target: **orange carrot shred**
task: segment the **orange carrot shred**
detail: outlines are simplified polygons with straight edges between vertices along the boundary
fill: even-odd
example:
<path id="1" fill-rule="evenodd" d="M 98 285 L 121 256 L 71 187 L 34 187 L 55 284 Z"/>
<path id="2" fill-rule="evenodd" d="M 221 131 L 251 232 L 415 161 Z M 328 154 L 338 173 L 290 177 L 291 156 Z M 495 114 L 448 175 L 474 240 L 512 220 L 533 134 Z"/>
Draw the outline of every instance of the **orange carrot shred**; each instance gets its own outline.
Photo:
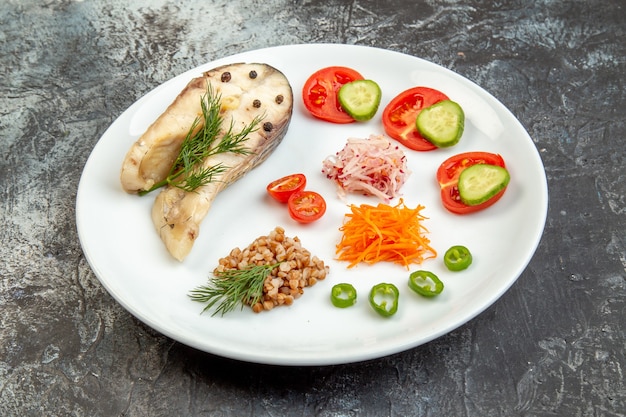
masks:
<path id="1" fill-rule="evenodd" d="M 430 240 L 423 234 L 429 231 L 422 225 L 421 220 L 428 219 L 419 213 L 425 207 L 420 205 L 413 209 L 407 207 L 401 198 L 395 207 L 381 203 L 375 206 L 364 204 L 358 206 L 350 205 L 351 213 L 346 214 L 344 224 L 338 229 L 344 233 L 336 249 L 337 259 L 349 262 L 348 268 L 352 268 L 361 262 L 372 264 L 383 261 L 396 263 L 408 268 L 410 264 L 415 263 L 421 264 L 424 260 L 436 257 L 437 253 L 430 245 Z"/>

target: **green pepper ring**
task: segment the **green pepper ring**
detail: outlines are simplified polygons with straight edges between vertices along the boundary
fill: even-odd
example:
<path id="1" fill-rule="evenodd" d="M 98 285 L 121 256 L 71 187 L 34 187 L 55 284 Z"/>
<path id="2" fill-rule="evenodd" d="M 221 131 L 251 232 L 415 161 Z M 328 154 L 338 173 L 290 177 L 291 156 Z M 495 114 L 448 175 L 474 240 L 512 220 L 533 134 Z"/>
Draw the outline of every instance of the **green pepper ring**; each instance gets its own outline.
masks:
<path id="1" fill-rule="evenodd" d="M 348 283 L 340 283 L 332 287 L 331 292 L 331 301 L 334 306 L 340 308 L 346 308 L 351 306 L 355 304 L 357 300 L 357 293 L 355 287 Z"/>
<path id="2" fill-rule="evenodd" d="M 379 314 L 384 317 L 389 317 L 395 314 L 398 308 L 399 294 L 398 288 L 393 283 L 380 283 L 372 287 L 369 296 L 369 302 L 372 308 Z M 384 299 L 379 302 L 375 299 L 378 294 L 388 297 L 391 296 L 391 300 L 388 299 Z M 391 301 L 391 306 L 387 303 Z"/>
<path id="3" fill-rule="evenodd" d="M 411 290 L 425 297 L 433 297 L 441 293 L 444 288 L 443 282 L 433 273 L 429 271 L 419 270 L 410 274 L 408 285 Z"/>
<path id="4" fill-rule="evenodd" d="M 451 271 L 460 271 L 468 268 L 472 262 L 472 257 L 471 253 L 467 247 L 459 245 L 456 245 L 449 248 L 444 255 L 443 260 L 446 267 Z"/>

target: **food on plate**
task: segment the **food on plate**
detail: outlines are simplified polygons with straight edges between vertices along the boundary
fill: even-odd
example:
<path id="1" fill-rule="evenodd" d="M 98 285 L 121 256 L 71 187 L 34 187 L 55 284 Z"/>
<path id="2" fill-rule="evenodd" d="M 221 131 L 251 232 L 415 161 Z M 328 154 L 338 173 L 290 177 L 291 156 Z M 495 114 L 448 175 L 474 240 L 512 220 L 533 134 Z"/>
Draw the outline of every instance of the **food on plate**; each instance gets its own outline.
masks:
<path id="1" fill-rule="evenodd" d="M 291 195 L 288 200 L 288 212 L 293 219 L 301 223 L 311 223 L 321 218 L 326 213 L 326 201 L 319 193 L 312 191 L 302 190 Z"/>
<path id="2" fill-rule="evenodd" d="M 372 135 L 367 139 L 350 138 L 342 150 L 324 160 L 322 171 L 328 178 L 337 182 L 339 196 L 344 197 L 346 193 L 362 193 L 368 195 L 373 195 L 386 202 L 398 196 L 400 189 L 406 181 L 410 173 L 407 163 L 407 158 L 399 147 L 393 144 L 384 135 Z"/>
<path id="3" fill-rule="evenodd" d="M 464 122 L 465 118 L 463 110 L 459 104 L 450 100 L 443 100 L 431 106 L 424 108 L 417 117 L 416 122 L 417 129 L 421 135 L 437 147 L 449 147 L 457 144 L 462 136 L 464 129 Z"/>
<path id="4" fill-rule="evenodd" d="M 330 298 L 332 303 L 335 307 L 341 308 L 345 308 L 349 307 L 353 305 L 357 302 L 357 293 L 355 288 L 352 284 L 346 283 L 341 283 L 333 286 L 331 290 L 331 294 Z"/>
<path id="5" fill-rule="evenodd" d="M 380 87 L 375 81 L 369 80 L 356 80 L 343 85 L 339 90 L 338 97 L 340 104 L 345 111 L 353 118 L 357 121 L 366 121 L 372 119 L 377 112 L 381 99 L 381 91 Z"/>
<path id="6" fill-rule="evenodd" d="M 339 230 L 343 233 L 341 240 L 336 246 L 337 259 L 349 262 L 348 269 L 361 262 L 372 264 L 383 261 L 396 263 L 406 267 L 413 263 L 421 263 L 426 259 L 437 257 L 437 253 L 430 245 L 430 240 L 423 234 L 428 231 L 421 222 L 426 218 L 421 213 L 423 206 L 419 205 L 415 208 L 408 208 L 402 199 L 394 207 L 383 203 L 374 206 L 363 204 L 359 206 L 350 205 L 351 212 L 345 215 L 346 220 Z"/>
<path id="7" fill-rule="evenodd" d="M 303 174 L 292 174 L 271 182 L 267 187 L 267 191 L 273 198 L 282 203 L 287 203 L 288 212 L 293 219 L 301 223 L 310 223 L 319 219 L 326 213 L 326 200 L 318 193 L 313 191 L 305 190 L 306 182 L 306 176 Z"/>
<path id="8" fill-rule="evenodd" d="M 473 260 L 472 254 L 467 247 L 460 245 L 454 245 L 448 249 L 445 253 L 443 258 L 444 264 L 450 271 L 461 271 L 467 269 L 471 264 Z"/>
<path id="9" fill-rule="evenodd" d="M 362 75 L 355 70 L 347 67 L 337 66 L 332 66 L 320 69 L 311 75 L 306 81 L 303 86 L 302 93 L 303 102 L 306 108 L 314 117 L 327 121 L 335 123 L 343 124 L 355 122 L 354 118 L 344 111 L 339 101 L 338 94 L 342 86 L 353 81 L 365 79 Z"/>
<path id="10" fill-rule="evenodd" d="M 385 132 L 392 138 L 398 141 L 410 149 L 421 151 L 426 151 L 437 149 L 435 145 L 423 137 L 418 131 L 416 125 L 416 121 L 418 116 L 422 110 L 444 100 L 449 100 L 448 96 L 441 92 L 432 88 L 419 86 L 405 90 L 392 99 L 383 110 L 382 119 Z"/>
<path id="11" fill-rule="evenodd" d="M 214 199 L 219 192 L 264 161 L 282 140 L 288 128 L 292 116 L 293 98 L 291 87 L 285 76 L 275 68 L 264 64 L 232 64 L 215 68 L 192 80 L 167 109 L 136 142 L 129 151 L 123 165 L 121 178 L 124 189 L 129 192 L 139 192 L 146 191 L 167 178 L 173 163 L 181 153 L 181 148 L 187 137 L 192 137 L 199 133 L 200 140 L 197 144 L 203 145 L 207 136 L 210 144 L 208 157 L 202 153 L 207 149 L 202 147 L 193 159 L 201 162 L 191 165 L 182 163 L 187 171 L 183 176 L 183 185 L 195 183 L 193 188 L 182 187 L 178 184 L 167 185 L 156 197 L 152 211 L 152 219 L 158 233 L 173 257 L 182 261 L 189 253 L 199 233 L 200 223 L 207 214 Z M 198 183 L 198 177 L 208 178 L 208 182 Z"/>
<path id="12" fill-rule="evenodd" d="M 478 164 L 467 168 L 460 173 L 458 185 L 460 198 L 463 203 L 473 206 L 481 204 L 490 199 L 497 194 L 507 186 L 510 180 L 510 175 L 506 168 L 496 165 L 482 164 Z"/>
<path id="13" fill-rule="evenodd" d="M 275 180 L 268 184 L 266 188 L 269 195 L 277 201 L 281 203 L 287 203 L 290 196 L 296 192 L 304 189 L 306 185 L 306 178 L 304 174 L 298 173 L 288 175 L 276 180 Z"/>
<path id="14" fill-rule="evenodd" d="M 465 169 L 474 165 L 483 164 L 493 165 L 505 168 L 505 163 L 502 157 L 498 154 L 486 152 L 468 152 L 455 155 L 445 160 L 439 167 L 436 174 L 436 177 L 441 189 L 441 197 L 442 203 L 446 209 L 455 214 L 466 214 L 479 211 L 491 206 L 499 200 L 506 190 L 506 186 L 492 196 L 487 200 L 481 203 L 473 205 L 469 205 L 463 202 L 459 193 L 459 178 L 461 174 Z"/>
<path id="15" fill-rule="evenodd" d="M 393 283 L 381 283 L 374 285 L 370 291 L 368 299 L 371 307 L 379 314 L 384 317 L 391 317 L 397 312 L 399 303 L 399 296 L 400 294 L 398 289 Z"/>
<path id="16" fill-rule="evenodd" d="M 223 315 L 238 307 L 250 306 L 255 313 L 271 310 L 275 307 L 283 305 L 290 305 L 304 293 L 304 288 L 315 284 L 320 280 L 324 280 L 329 272 L 329 267 L 303 247 L 298 237 L 287 237 L 283 228 L 277 227 L 266 236 L 260 236 L 244 249 L 234 248 L 226 257 L 219 259 L 219 264 L 214 270 L 208 285 L 198 287 L 190 292 L 190 299 L 207 304 L 202 312 L 214 308 L 213 315 L 219 314 Z"/>
<path id="17" fill-rule="evenodd" d="M 433 272 L 422 270 L 418 270 L 410 274 L 408 284 L 409 288 L 415 292 L 425 297 L 433 297 L 441 293 L 444 288 L 443 282 Z"/>
<path id="18" fill-rule="evenodd" d="M 244 305 L 255 305 L 261 301 L 265 282 L 270 273 L 278 267 L 279 263 L 258 265 L 253 263 L 242 269 L 230 269 L 217 272 L 214 273 L 214 278 L 209 286 L 198 287 L 189 294 L 193 301 L 208 303 L 202 312 L 208 311 L 219 302 L 213 314 L 221 313 L 222 316 L 227 313 L 235 309 L 236 305 L 241 305 L 242 310 Z"/>
<path id="19" fill-rule="evenodd" d="M 131 193 L 148 190 L 156 183 L 165 179 L 180 152 L 182 144 L 192 128 L 192 133 L 196 133 L 203 128 L 204 120 L 202 116 L 201 100 L 209 87 L 219 98 L 219 115 L 225 123 L 221 130 L 225 130 L 232 124 L 233 131 L 240 131 L 256 118 L 264 116 L 265 123 L 272 123 L 273 127 L 267 136 L 278 136 L 285 131 L 291 116 L 292 104 L 292 92 L 288 81 L 280 71 L 266 64 L 252 64 L 238 63 L 219 67 L 206 72 L 199 77 L 192 79 L 168 107 L 148 128 L 129 149 L 122 166 L 121 175 L 121 182 L 124 189 Z"/>
<path id="20" fill-rule="evenodd" d="M 257 116 L 239 132 L 234 132 L 232 123 L 226 132 L 222 130 L 221 106 L 220 97 L 214 94 L 210 85 L 205 96 L 201 98 L 202 116 L 196 120 L 181 145 L 179 153 L 165 178 L 153 184 L 149 189 L 137 191 L 138 195 L 144 195 L 167 185 L 173 186 L 182 190 L 192 192 L 204 185 L 213 181 L 214 177 L 223 172 L 228 168 L 221 163 L 214 165 L 204 165 L 206 160 L 219 154 L 230 153 L 245 155 L 250 154 L 250 150 L 243 145 L 250 133 L 258 129 L 258 125 L 262 118 Z M 196 130 L 197 125 L 202 127 Z"/>

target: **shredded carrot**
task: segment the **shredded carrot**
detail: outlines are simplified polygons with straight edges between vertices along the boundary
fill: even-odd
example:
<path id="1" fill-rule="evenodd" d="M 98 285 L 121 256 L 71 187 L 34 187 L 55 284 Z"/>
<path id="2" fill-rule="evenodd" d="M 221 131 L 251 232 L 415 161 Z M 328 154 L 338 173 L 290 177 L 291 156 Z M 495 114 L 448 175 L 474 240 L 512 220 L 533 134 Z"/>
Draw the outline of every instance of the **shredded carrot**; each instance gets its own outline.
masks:
<path id="1" fill-rule="evenodd" d="M 347 268 L 351 268 L 361 262 L 372 264 L 383 261 L 397 263 L 407 267 L 413 263 L 422 263 L 425 259 L 434 258 L 438 253 L 429 245 L 430 241 L 424 234 L 427 230 L 420 222 L 426 218 L 419 213 L 425 207 L 420 205 L 413 209 L 407 207 L 401 198 L 396 206 L 392 206 L 382 203 L 375 206 L 364 204 L 358 206 L 351 204 L 351 213 L 345 214 L 346 220 L 339 230 L 343 232 L 343 236 L 336 248 L 337 259 L 350 262 Z"/>

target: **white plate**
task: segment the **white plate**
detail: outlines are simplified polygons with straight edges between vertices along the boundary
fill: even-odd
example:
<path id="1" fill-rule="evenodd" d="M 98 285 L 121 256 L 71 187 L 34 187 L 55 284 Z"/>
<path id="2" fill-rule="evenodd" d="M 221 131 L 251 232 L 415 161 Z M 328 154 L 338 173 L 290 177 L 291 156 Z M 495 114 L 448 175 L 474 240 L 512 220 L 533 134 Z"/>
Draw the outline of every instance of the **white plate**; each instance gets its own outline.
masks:
<path id="1" fill-rule="evenodd" d="M 259 363 L 287 365 L 325 365 L 360 361 L 385 356 L 423 344 L 464 324 L 495 302 L 523 272 L 541 239 L 547 212 L 547 184 L 541 159 L 529 135 L 512 114 L 490 94 L 468 80 L 444 68 L 415 57 L 384 50 L 358 46 L 317 44 L 274 47 L 229 56 L 193 69 L 161 85 L 136 102 L 115 121 L 97 143 L 84 168 L 77 194 L 77 227 L 84 253 L 96 276 L 115 299 L 140 320 L 169 337 L 200 350 L 227 357 Z M 125 154 L 133 142 L 166 107 L 191 78 L 218 65 L 236 62 L 266 62 L 286 74 L 294 90 L 294 115 L 284 142 L 264 163 L 219 195 L 204 223 L 191 254 L 182 264 L 170 258 L 153 228 L 149 214 L 154 196 L 139 197 L 122 192 L 118 174 Z M 336 197 L 334 185 L 321 174 L 321 160 L 341 149 L 347 138 L 383 133 L 380 115 L 385 104 L 400 92 L 417 84 L 437 88 L 461 104 L 466 113 L 466 130 L 460 143 L 454 148 L 423 153 L 406 150 L 412 174 L 402 191 L 407 206 L 424 205 L 431 243 L 441 256 L 410 269 L 431 269 L 445 282 L 445 292 L 433 299 L 425 299 L 411 292 L 406 284 L 410 272 L 395 264 L 361 265 L 350 270 L 332 258 L 347 205 Z M 203 305 L 188 299 L 189 290 L 205 284 L 218 259 L 237 246 L 243 247 L 280 224 L 289 236 L 299 236 L 304 246 L 327 263 L 331 271 L 327 279 L 310 288 L 292 305 L 256 315 L 248 308 L 222 316 L 200 315 Z M 453 154 L 474 150 L 501 153 L 513 178 L 503 198 L 488 210 L 468 216 L 451 215 L 441 206 L 435 172 L 440 163 Z M 373 121 L 360 124 L 336 125 L 311 118 L 302 105 L 301 88 L 307 77 L 319 68 L 334 65 L 350 66 L 381 85 L 383 93 L 381 108 Z M 266 196 L 265 187 L 271 180 L 296 171 L 306 173 L 310 189 L 323 193 L 328 203 L 328 213 L 317 222 L 303 227 L 290 219 L 285 208 Z M 371 286 L 382 281 L 395 282 L 401 292 L 399 312 L 391 318 L 380 318 L 368 305 L 367 295 Z M 474 253 L 474 262 L 468 270 L 458 273 L 447 272 L 441 261 L 442 253 L 453 244 L 464 244 Z M 360 294 L 356 305 L 348 309 L 335 309 L 328 300 L 331 287 L 338 282 L 351 282 Z M 348 203 L 379 203 L 375 198 L 349 196 Z"/>

